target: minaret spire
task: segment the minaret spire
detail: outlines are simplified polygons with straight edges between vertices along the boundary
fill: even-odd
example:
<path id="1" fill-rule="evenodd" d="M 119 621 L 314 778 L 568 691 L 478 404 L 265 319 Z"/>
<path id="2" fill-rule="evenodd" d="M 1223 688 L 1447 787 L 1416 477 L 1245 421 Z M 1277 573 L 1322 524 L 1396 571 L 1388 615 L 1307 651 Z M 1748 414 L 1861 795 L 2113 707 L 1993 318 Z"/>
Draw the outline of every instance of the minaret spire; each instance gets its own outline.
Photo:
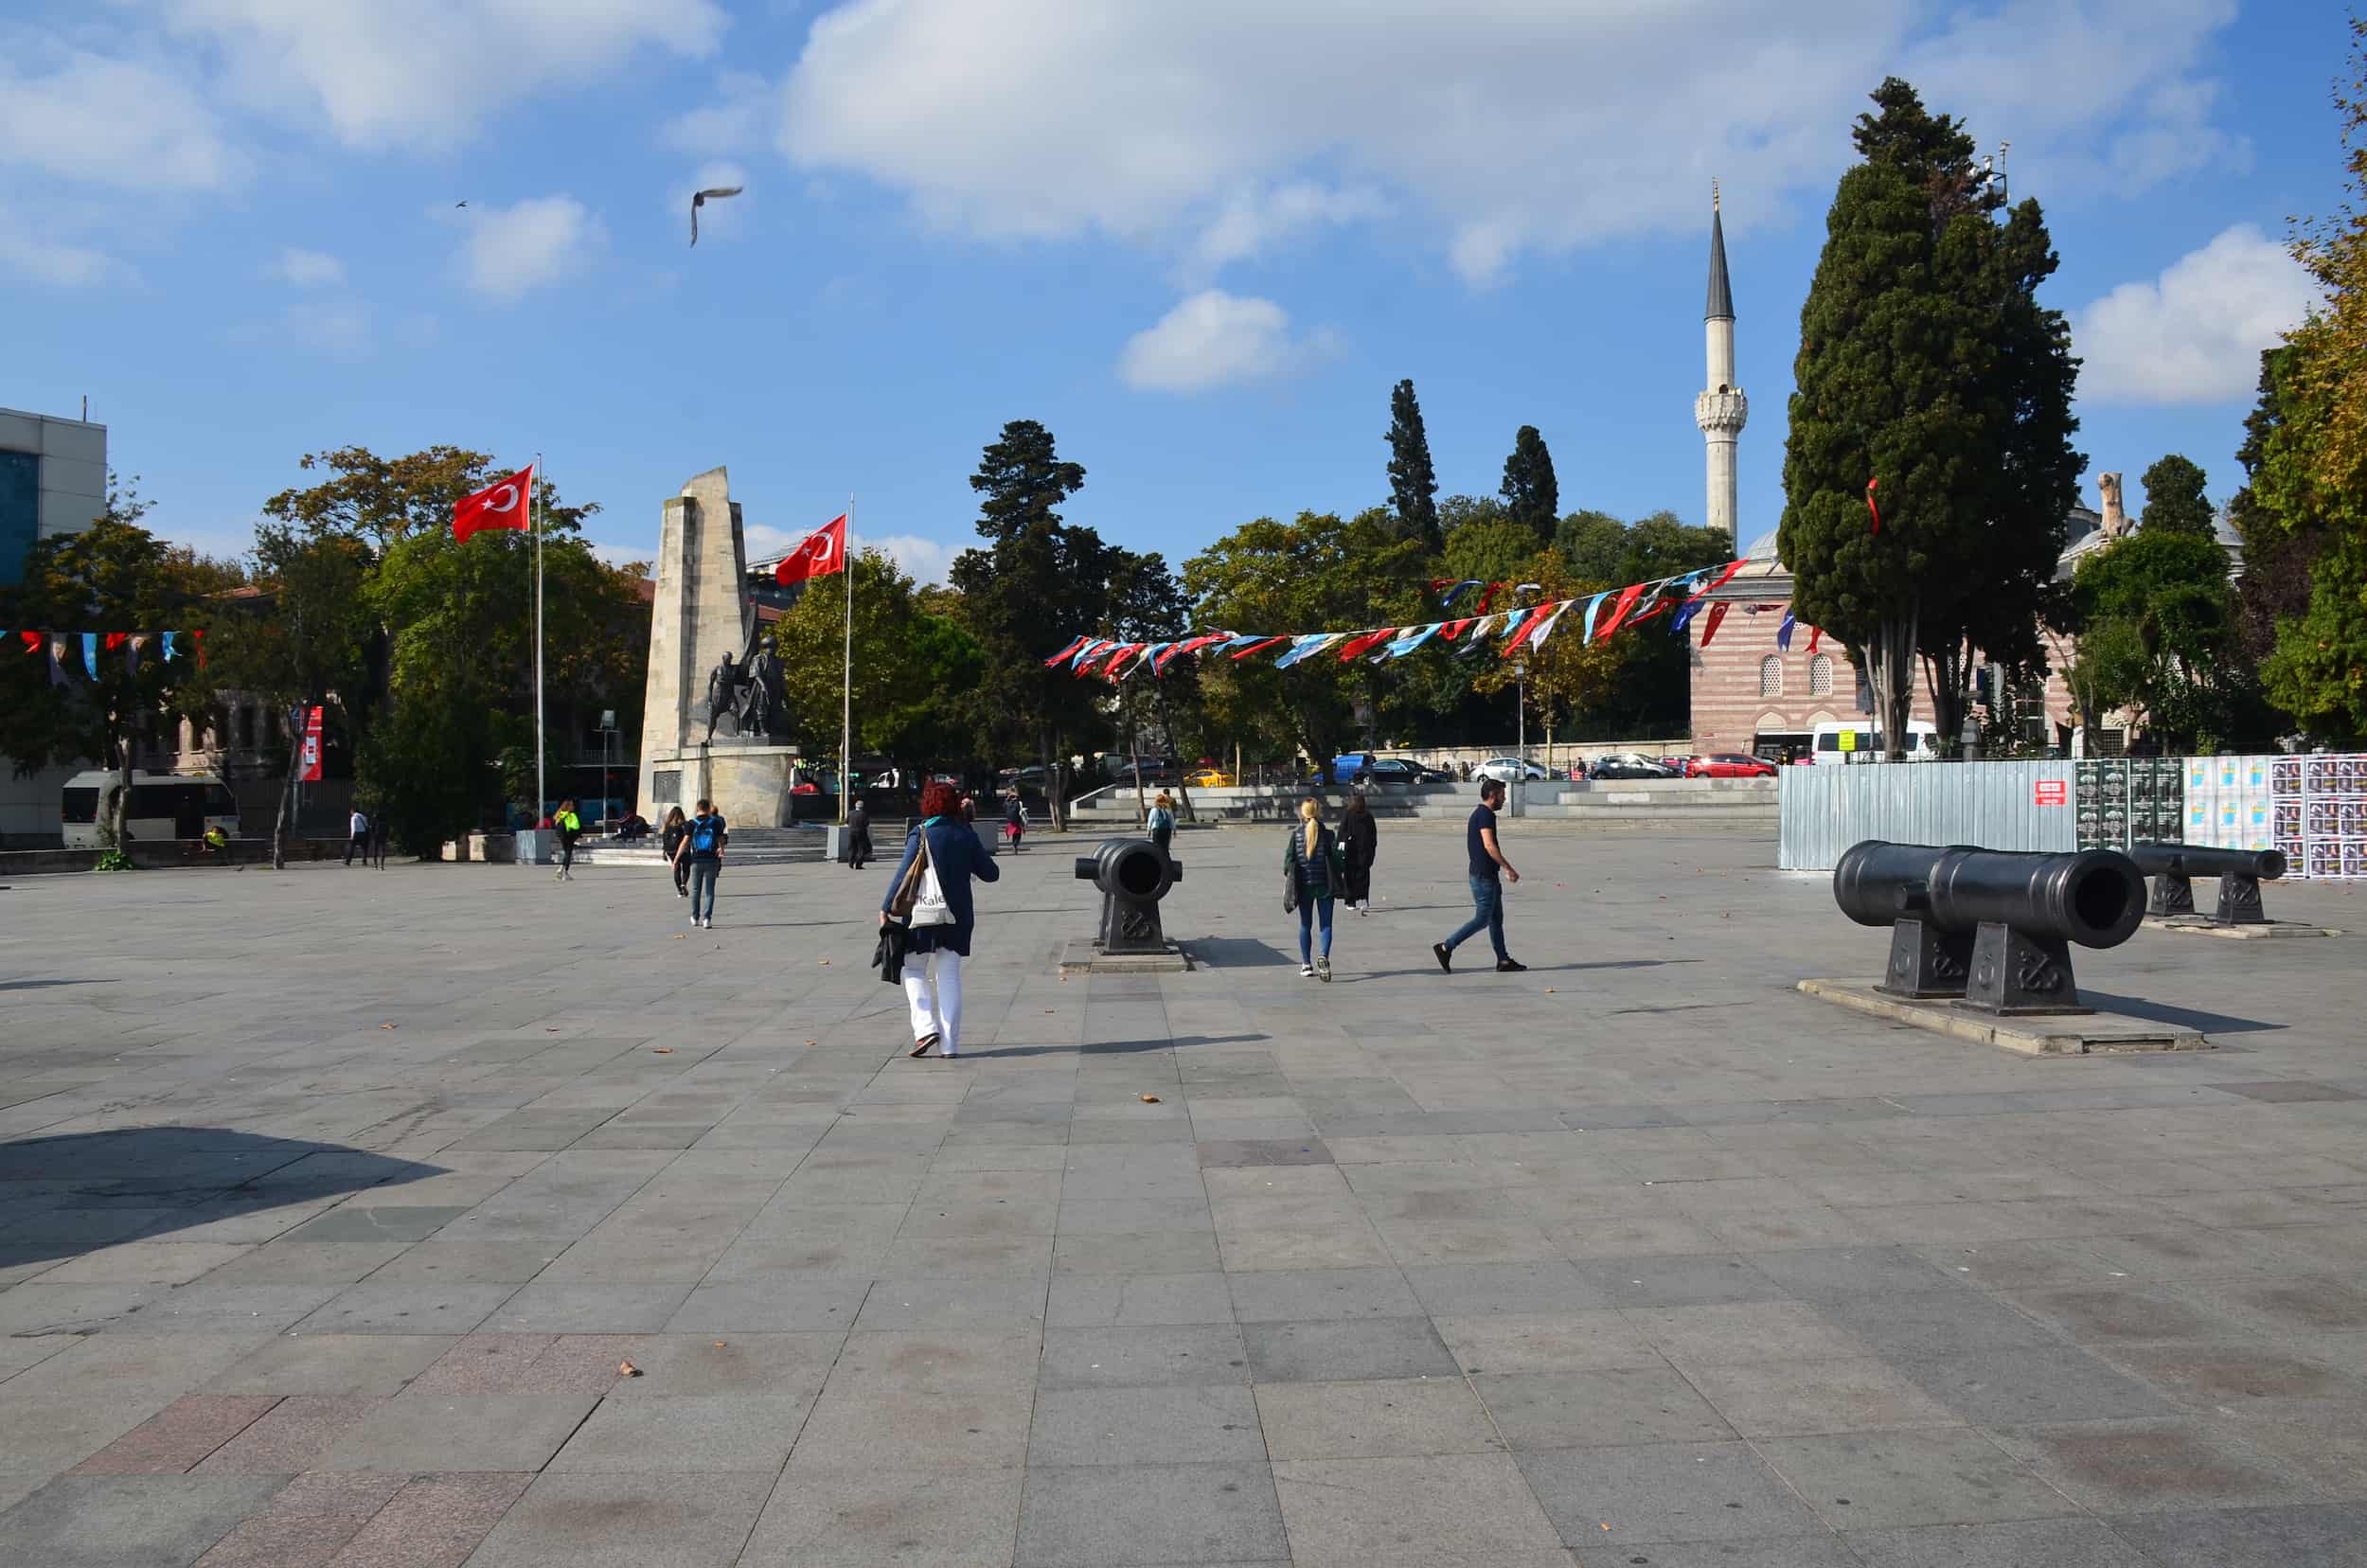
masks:
<path id="1" fill-rule="evenodd" d="M 1704 321 L 1706 362 L 1705 388 L 1696 399 L 1696 420 L 1706 440 L 1707 526 L 1726 531 L 1739 548 L 1735 454 L 1738 437 L 1748 419 L 1748 400 L 1735 383 L 1734 326 L 1735 316 L 1722 228 L 1721 194 L 1714 178 L 1709 265 Z"/>

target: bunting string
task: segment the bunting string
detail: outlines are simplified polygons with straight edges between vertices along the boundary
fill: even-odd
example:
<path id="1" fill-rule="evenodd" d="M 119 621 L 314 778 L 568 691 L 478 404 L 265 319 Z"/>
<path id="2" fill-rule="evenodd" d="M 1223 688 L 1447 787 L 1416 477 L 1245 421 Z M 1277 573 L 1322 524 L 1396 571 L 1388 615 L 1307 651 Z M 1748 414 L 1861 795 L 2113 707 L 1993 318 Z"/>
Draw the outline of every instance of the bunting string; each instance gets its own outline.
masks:
<path id="1" fill-rule="evenodd" d="M 187 647 L 198 649 L 202 667 L 204 630 L 155 633 L 113 631 L 0 630 L 0 649 L 14 645 L 23 655 L 46 653 L 52 684 L 64 685 L 74 675 L 95 680 L 100 678 L 102 655 L 121 652 L 124 671 L 135 675 L 143 658 L 159 658 L 169 664 L 187 648 L 176 646 L 180 638 L 188 638 Z"/>

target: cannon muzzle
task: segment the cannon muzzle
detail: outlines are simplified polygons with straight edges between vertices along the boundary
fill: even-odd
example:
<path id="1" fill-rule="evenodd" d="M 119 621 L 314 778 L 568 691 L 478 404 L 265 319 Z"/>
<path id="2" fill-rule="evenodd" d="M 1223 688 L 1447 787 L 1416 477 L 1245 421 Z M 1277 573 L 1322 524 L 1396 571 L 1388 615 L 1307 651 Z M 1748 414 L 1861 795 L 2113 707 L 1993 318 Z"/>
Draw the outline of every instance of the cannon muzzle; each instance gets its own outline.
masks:
<path id="1" fill-rule="evenodd" d="M 1105 954 L 1165 953 L 1166 945 L 1158 903 L 1183 876 L 1183 865 L 1152 842 L 1145 839 L 1114 839 L 1104 842 L 1094 854 L 1076 858 L 1075 878 L 1094 882 L 1103 895 L 1103 912 L 1097 943 Z"/>
<path id="2" fill-rule="evenodd" d="M 2130 857 L 2109 850 L 2038 853 L 1903 845 L 1866 840 L 1844 853 L 1834 871 L 1835 899 L 1842 911 L 1858 924 L 1893 926 L 1892 953 L 1882 989 L 1915 997 L 1964 996 L 1967 1005 L 1997 1013 L 2079 1011 L 2069 952 L 2071 944 L 2105 950 L 2133 935 L 2145 916 L 2143 879 Z"/>

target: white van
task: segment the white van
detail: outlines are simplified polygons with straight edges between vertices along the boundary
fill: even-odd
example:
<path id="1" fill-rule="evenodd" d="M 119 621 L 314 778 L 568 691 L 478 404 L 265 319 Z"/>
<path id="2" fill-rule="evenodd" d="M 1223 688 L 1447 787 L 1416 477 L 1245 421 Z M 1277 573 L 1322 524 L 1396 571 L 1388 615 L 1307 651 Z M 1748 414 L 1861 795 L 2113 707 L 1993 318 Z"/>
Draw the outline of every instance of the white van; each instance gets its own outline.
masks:
<path id="1" fill-rule="evenodd" d="M 1885 748 L 1884 738 L 1869 717 L 1854 721 L 1818 723 L 1813 728 L 1813 748 L 1807 759 L 1818 765 L 1883 761 Z M 1939 758 L 1936 728 L 1927 721 L 1910 720 L 1905 758 L 1910 761 L 1931 761 Z"/>
<path id="2" fill-rule="evenodd" d="M 234 838 L 240 835 L 240 820 L 235 798 L 220 779 L 212 775 L 133 772 L 127 824 L 135 842 L 201 838 L 208 829 L 218 826 Z M 80 773 L 67 779 L 62 793 L 62 829 L 64 847 L 98 847 L 102 842 L 100 830 L 105 803 L 121 777 L 114 769 Z"/>

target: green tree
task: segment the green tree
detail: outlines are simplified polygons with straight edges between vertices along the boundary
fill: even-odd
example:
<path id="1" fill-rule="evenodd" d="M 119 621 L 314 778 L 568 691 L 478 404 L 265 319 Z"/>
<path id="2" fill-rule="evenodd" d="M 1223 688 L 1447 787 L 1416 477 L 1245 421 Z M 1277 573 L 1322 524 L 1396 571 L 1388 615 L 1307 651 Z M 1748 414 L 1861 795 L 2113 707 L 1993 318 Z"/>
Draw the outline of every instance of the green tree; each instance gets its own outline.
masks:
<path id="1" fill-rule="evenodd" d="M 2139 517 L 2139 527 L 2145 531 L 2179 531 L 2208 538 L 2215 537 L 2215 512 L 2205 493 L 2207 479 L 2206 472 L 2182 455 L 2172 454 L 2150 465 L 2141 478 L 2147 496 Z"/>
<path id="2" fill-rule="evenodd" d="M 966 551 L 952 564 L 951 583 L 961 594 L 969 629 L 983 653 L 984 666 L 964 710 L 982 740 L 1004 754 L 1023 747 L 1034 751 L 1045 770 L 1049 809 L 1056 830 L 1066 827 L 1062 766 L 1072 748 L 1095 734 L 1100 723 L 1094 688 L 1064 667 L 1047 670 L 1042 661 L 1065 644 L 1091 632 L 1105 619 L 1111 551 L 1093 528 L 1067 524 L 1056 508 L 1083 486 L 1084 468 L 1059 458 L 1051 433 L 1034 420 L 1007 422 L 999 439 L 986 447 L 970 485 L 981 497 L 978 529 L 987 545 Z"/>
<path id="3" fill-rule="evenodd" d="M 1579 579 L 1610 582 L 1617 579 L 1628 545 L 1628 529 L 1624 521 L 1605 511 L 1583 509 L 1563 516 L 1556 529 L 1555 543 Z"/>
<path id="4" fill-rule="evenodd" d="M 2178 750 L 2225 745 L 2244 732 L 2252 711 L 2236 633 L 2227 552 L 2212 538 L 2174 526 L 2162 531 L 2143 530 L 2086 557 L 2076 570 L 2072 587 L 2080 627 L 2077 658 L 2096 709 L 2128 706 L 2152 737 Z"/>
<path id="5" fill-rule="evenodd" d="M 1444 540 L 1435 498 L 1437 483 L 1421 412 L 1412 380 L 1401 380 L 1392 391 L 1391 422 L 1387 435 L 1390 455 L 1388 470 L 1392 500 L 1402 535 L 1418 541 L 1428 554 L 1436 555 L 1443 550 Z"/>
<path id="6" fill-rule="evenodd" d="M 1421 593 L 1425 546 L 1416 539 L 1397 537 L 1372 513 L 1344 521 L 1336 514 L 1306 512 L 1288 524 L 1264 517 L 1235 529 L 1185 562 L 1182 579 L 1196 607 L 1195 625 L 1272 634 L 1416 624 L 1437 618 Z M 1336 648 L 1284 669 L 1275 668 L 1273 650 L 1243 661 L 1219 660 L 1202 674 L 1214 711 L 1229 722 L 1233 738 L 1255 741 L 1254 751 L 1267 755 L 1294 745 L 1312 758 L 1333 757 L 1353 732 L 1360 700 L 1369 700 L 1368 670 L 1361 662 L 1341 663 Z"/>
<path id="7" fill-rule="evenodd" d="M 107 648 L 103 634 L 196 631 L 205 626 L 212 606 L 190 587 L 170 548 L 138 524 L 150 504 L 110 475 L 108 508 L 86 530 L 41 539 L 27 552 L 21 581 L 0 592 L 0 619 L 9 627 L 70 633 L 64 686 L 53 685 L 45 650 L 27 656 L 21 642 L 0 663 L 0 748 L 21 775 L 86 759 L 116 768 L 119 781 L 106 795 L 102 829 L 110 846 L 120 851 L 137 745 L 171 734 L 185 716 L 202 721 L 208 705 L 208 685 L 200 675 L 196 639 L 185 640 L 169 663 L 161 656 L 161 641 L 145 641 L 133 664 L 128 647 Z M 101 633 L 96 669 L 90 668 L 80 633 Z"/>
<path id="8" fill-rule="evenodd" d="M 1553 543 L 1558 525 L 1558 491 L 1552 457 L 1545 442 L 1536 426 L 1522 425 L 1516 434 L 1515 447 L 1505 461 L 1501 491 L 1513 520 L 1529 528 L 1539 547 Z"/>
<path id="9" fill-rule="evenodd" d="M 867 547 L 853 557 L 852 694 L 853 741 L 856 754 L 889 757 L 916 768 L 970 761 L 972 748 L 952 715 L 958 694 L 975 684 L 983 664 L 979 648 L 954 620 L 924 609 L 913 579 L 883 553 Z M 803 595 L 774 626 L 771 638 L 781 662 L 792 728 L 801 742 L 817 753 L 836 750 L 841 739 L 842 661 L 845 647 L 845 602 L 837 592 Z"/>
<path id="10" fill-rule="evenodd" d="M 2318 517 L 2286 518 L 2255 488 L 2254 481 L 2264 478 L 2269 444 L 2284 424 L 2283 373 L 2293 350 L 2281 347 L 2262 352 L 2257 403 L 2245 421 L 2246 437 L 2236 454 L 2247 479 L 2229 503 L 2230 520 L 2242 543 L 2245 570 L 2236 584 L 2238 631 L 2246 653 L 2258 667 L 2277 652 L 2281 624 L 2301 621 L 2309 612 L 2319 562 L 2332 542 L 2331 531 Z"/>
<path id="11" fill-rule="evenodd" d="M 2070 391 L 2075 367 L 2061 315 L 2038 304 L 2035 291 L 2056 264 L 2037 203 L 2024 202 L 1998 224 L 2001 197 L 1972 160 L 1973 141 L 1952 117 L 1930 115 L 1908 84 L 1891 78 L 1873 95 L 1879 113 L 1860 116 L 1854 136 L 1864 161 L 1843 173 L 1827 219 L 1827 239 L 1804 309 L 1787 446 L 1780 550 L 1795 575 L 1794 608 L 1801 617 L 1842 640 L 1866 671 L 1892 757 L 1902 757 L 1917 657 L 1932 661 L 1934 704 L 1945 734 L 1961 730 L 1974 649 L 2020 624 L 2034 627 L 2084 460 L 2071 450 Z M 1879 532 L 1868 513 L 1869 482 L 1878 482 Z"/>

